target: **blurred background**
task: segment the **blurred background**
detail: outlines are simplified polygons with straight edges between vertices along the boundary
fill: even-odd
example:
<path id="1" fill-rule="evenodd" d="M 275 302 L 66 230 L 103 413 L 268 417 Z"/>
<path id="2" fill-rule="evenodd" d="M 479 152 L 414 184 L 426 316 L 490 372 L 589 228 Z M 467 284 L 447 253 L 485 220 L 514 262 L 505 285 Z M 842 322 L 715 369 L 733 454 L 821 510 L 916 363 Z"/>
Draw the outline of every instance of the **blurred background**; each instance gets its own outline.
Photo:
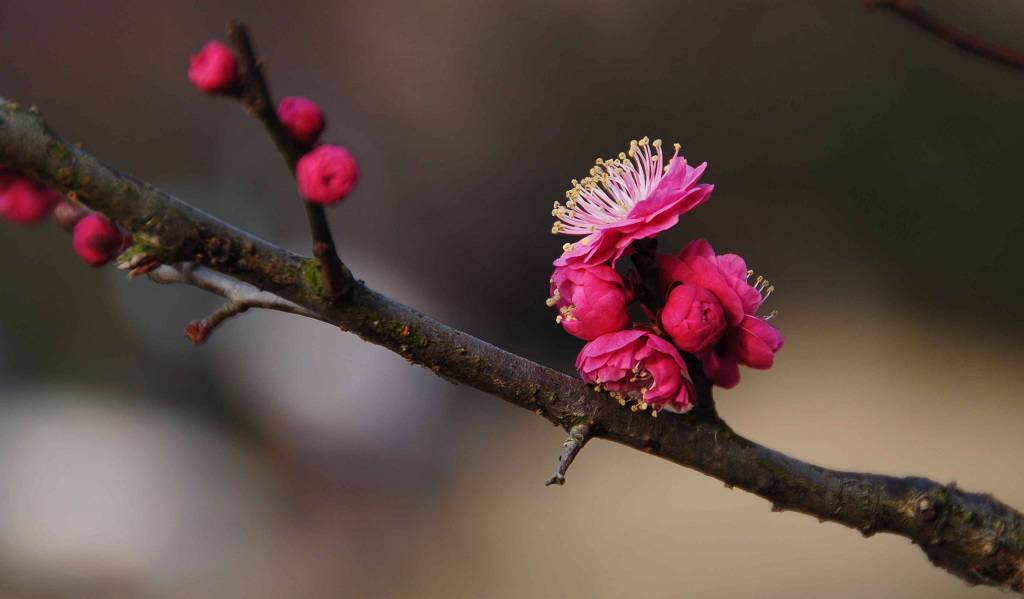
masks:
<path id="1" fill-rule="evenodd" d="M 483 339 L 568 372 L 582 343 L 562 332 L 545 304 L 551 265 L 566 240 L 549 234 L 551 204 L 600 156 L 614 155 L 643 134 L 681 143 L 690 162 L 708 161 L 714 196 L 660 240 L 671 251 L 702 235 L 722 252 L 739 252 L 777 287 L 768 304 L 788 342 L 770 372 L 745 371 L 739 388 L 718 394 L 719 410 L 737 431 L 781 451 L 831 467 L 933 477 L 1024 507 L 1022 292 L 1024 74 L 963 53 L 887 13 L 865 13 L 858 1 L 623 2 L 562 0 L 391 2 L 0 2 L 0 95 L 39 107 L 56 130 L 113 165 L 265 238 L 305 254 L 310 246 L 294 184 L 260 127 L 229 100 L 204 98 L 186 80 L 187 59 L 235 17 L 250 24 L 276 95 L 308 95 L 329 115 L 326 141 L 347 145 L 362 164 L 361 186 L 330 215 L 345 262 L 369 285 Z M 694 472 L 604 441 L 591 443 L 570 470 L 566 487 L 544 487 L 565 435 L 530 413 L 465 387 L 453 386 L 393 355 L 320 323 L 275 313 L 249 313 L 222 326 L 198 349 L 183 339 L 183 325 L 219 307 L 217 297 L 86 267 L 53 223 L 27 229 L 0 222 L 0 597 L 371 597 L 996 596 L 995 589 L 973 589 L 934 567 L 907 540 L 886 535 L 871 538 L 794 513 L 771 513 L 767 502 Z M 927 0 L 925 7 L 981 36 L 1023 47 L 1024 4 L 1005 0 Z"/>

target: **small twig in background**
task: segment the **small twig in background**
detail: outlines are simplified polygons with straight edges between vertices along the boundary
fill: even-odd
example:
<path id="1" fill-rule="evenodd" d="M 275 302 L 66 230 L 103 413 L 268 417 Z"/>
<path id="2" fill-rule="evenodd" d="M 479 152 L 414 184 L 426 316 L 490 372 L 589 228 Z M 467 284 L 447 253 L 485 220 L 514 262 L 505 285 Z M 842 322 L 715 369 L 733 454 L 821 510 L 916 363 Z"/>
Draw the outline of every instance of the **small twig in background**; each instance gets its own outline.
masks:
<path id="1" fill-rule="evenodd" d="M 185 328 L 185 335 L 196 345 L 202 343 L 216 327 L 224 321 L 251 308 L 260 308 L 280 311 L 304 316 L 323 321 L 322 317 L 315 313 L 269 292 L 262 291 L 253 286 L 191 263 L 187 263 L 180 266 L 161 265 L 146 273 L 153 282 L 164 284 L 187 284 L 226 298 L 230 301 L 208 317 L 188 323 Z"/>
<path id="2" fill-rule="evenodd" d="M 943 21 L 928 11 L 909 0 L 863 0 L 864 6 L 869 9 L 880 8 L 889 10 L 907 19 L 928 32 L 965 51 L 1017 69 L 1024 69 L 1024 52 L 1007 47 L 974 35 L 964 30 Z"/>

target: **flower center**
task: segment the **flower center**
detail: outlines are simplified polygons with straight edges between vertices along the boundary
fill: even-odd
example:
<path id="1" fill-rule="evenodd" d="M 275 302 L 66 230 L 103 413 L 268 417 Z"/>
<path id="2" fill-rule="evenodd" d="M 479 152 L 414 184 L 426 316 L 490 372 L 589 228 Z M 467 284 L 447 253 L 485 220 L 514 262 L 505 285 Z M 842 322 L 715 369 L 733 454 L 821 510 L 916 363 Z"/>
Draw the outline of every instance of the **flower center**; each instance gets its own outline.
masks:
<path id="1" fill-rule="evenodd" d="M 556 201 L 552 213 L 557 219 L 552 228 L 553 234 L 586 235 L 615 224 L 625 219 L 635 205 L 646 199 L 656 187 L 667 169 L 661 148 L 663 142 L 645 137 L 639 140 L 631 140 L 628 152 L 619 154 L 617 158 L 606 159 L 598 158 L 587 176 L 581 180 L 572 180 L 572 188 L 566 192 L 566 201 L 564 205 Z M 680 145 L 674 144 L 675 152 L 669 162 L 679 153 Z"/>

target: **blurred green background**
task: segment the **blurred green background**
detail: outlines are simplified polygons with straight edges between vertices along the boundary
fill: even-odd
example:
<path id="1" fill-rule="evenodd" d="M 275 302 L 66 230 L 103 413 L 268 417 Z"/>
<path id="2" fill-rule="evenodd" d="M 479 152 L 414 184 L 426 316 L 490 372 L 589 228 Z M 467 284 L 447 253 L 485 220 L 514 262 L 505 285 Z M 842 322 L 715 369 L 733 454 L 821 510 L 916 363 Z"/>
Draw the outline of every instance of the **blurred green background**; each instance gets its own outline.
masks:
<path id="1" fill-rule="evenodd" d="M 565 239 L 550 236 L 550 205 L 600 156 L 614 155 L 643 134 L 681 143 L 690 162 L 708 161 L 714 196 L 662 239 L 662 248 L 677 249 L 694 237 L 707 237 L 718 250 L 740 253 L 777 287 L 768 305 L 787 340 L 772 372 L 747 372 L 737 390 L 718 393 L 720 412 L 738 431 L 781 451 L 831 467 L 930 476 L 1024 507 L 1021 261 L 1024 74 L 962 53 L 887 13 L 865 13 L 859 2 L 443 1 L 431 2 L 0 2 L 0 96 L 39 106 L 53 127 L 109 163 L 278 244 L 307 254 L 309 244 L 294 184 L 260 127 L 228 100 L 203 98 L 186 80 L 187 59 L 235 17 L 249 24 L 265 60 L 274 94 L 312 97 L 328 113 L 327 141 L 349 146 L 363 168 L 358 191 L 329 213 L 345 261 L 368 285 L 498 345 L 569 372 L 581 343 L 561 331 L 544 305 L 551 265 Z M 456 387 L 331 327 L 281 314 L 245 314 L 193 349 L 181 335 L 184 324 L 217 308 L 218 300 L 191 288 L 167 288 L 78 262 L 67 236 L 51 224 L 28 229 L 0 225 L 0 597 L 375 597 L 990 596 L 932 567 L 909 541 L 884 535 L 871 538 L 800 515 L 770 513 L 768 503 L 693 472 L 603 441 L 586 447 L 562 488 L 544 488 L 565 435 L 528 413 L 464 387 Z M 928 0 L 926 7 L 980 35 L 1024 49 L 1024 4 L 1007 0 Z"/>

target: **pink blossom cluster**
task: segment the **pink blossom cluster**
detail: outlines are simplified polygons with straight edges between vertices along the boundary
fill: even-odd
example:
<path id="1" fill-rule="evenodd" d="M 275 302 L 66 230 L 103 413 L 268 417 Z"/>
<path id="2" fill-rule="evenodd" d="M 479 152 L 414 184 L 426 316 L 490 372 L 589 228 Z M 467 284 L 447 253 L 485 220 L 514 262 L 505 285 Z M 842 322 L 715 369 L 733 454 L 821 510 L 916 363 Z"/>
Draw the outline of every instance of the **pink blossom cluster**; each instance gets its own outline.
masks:
<path id="1" fill-rule="evenodd" d="M 700 366 L 705 380 L 727 389 L 739 383 L 739 364 L 761 369 L 770 368 L 784 340 L 775 328 L 755 313 L 774 288 L 760 276 L 753 281 L 744 260 L 736 254 L 717 254 L 704 238 L 689 243 L 677 256 L 654 253 L 649 242 L 641 248 L 648 255 L 634 262 L 646 272 L 630 271 L 625 278 L 614 269 L 619 259 L 637 251 L 636 242 L 654 237 L 675 225 L 681 215 L 707 200 L 714 186 L 698 183 L 707 163 L 692 168 L 679 154 L 679 145 L 666 163 L 659 140 L 640 139 L 617 158 L 597 160 L 588 177 L 573 183 L 564 203 L 556 202 L 552 213 L 557 219 L 552 232 L 586 236 L 579 241 L 563 245 L 563 253 L 555 262 L 547 304 L 559 310 L 555 320 L 569 333 L 588 342 L 577 357 L 576 367 L 585 381 L 611 393 L 621 404 L 639 410 L 688 412 L 696 403 L 695 391 L 687 363 Z M 637 300 L 649 321 L 633 322 L 628 307 Z"/>
<path id="2" fill-rule="evenodd" d="M 278 104 L 276 115 L 281 124 L 305 152 L 295 165 L 295 174 L 300 194 L 305 201 L 320 204 L 333 204 L 347 196 L 357 183 L 359 174 L 358 164 L 348 151 L 341 146 L 325 144 L 318 146 L 318 141 L 327 123 L 322 111 L 316 103 L 304 97 L 286 97 Z M 221 42 L 209 41 L 198 54 L 191 56 L 188 77 L 194 86 L 203 93 L 242 96 L 247 80 L 245 74 L 240 74 L 237 59 L 231 50 Z"/>
<path id="3" fill-rule="evenodd" d="M 88 214 L 85 208 L 64 198 L 59 192 L 44 186 L 21 174 L 0 165 L 0 217 L 11 223 L 24 226 L 38 223 L 52 213 L 58 225 L 73 232 L 72 246 L 77 255 L 90 266 L 101 266 L 122 253 L 131 243 L 131 237 L 106 217 L 96 213 Z"/>

